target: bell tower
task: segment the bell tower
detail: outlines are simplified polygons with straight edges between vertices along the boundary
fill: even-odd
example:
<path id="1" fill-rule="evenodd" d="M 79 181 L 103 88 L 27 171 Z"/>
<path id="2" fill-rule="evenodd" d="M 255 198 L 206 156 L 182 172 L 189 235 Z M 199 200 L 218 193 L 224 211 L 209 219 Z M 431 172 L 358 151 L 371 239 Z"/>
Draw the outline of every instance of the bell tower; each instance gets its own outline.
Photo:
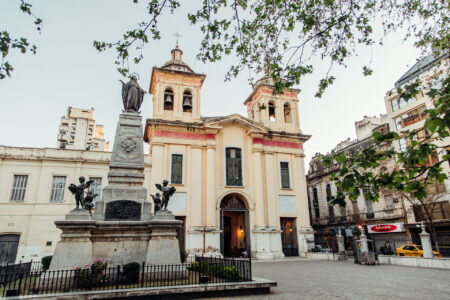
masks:
<path id="1" fill-rule="evenodd" d="M 171 52 L 171 59 L 161 67 L 153 67 L 152 72 L 151 81 L 149 91 L 153 96 L 153 118 L 171 121 L 200 122 L 200 94 L 202 85 L 206 75 L 195 73 L 182 59 L 183 51 L 177 46 Z"/>
<path id="2" fill-rule="evenodd" d="M 253 85 L 253 91 L 244 103 L 247 108 L 248 117 L 252 120 L 263 124 L 273 131 L 285 131 L 291 133 L 301 133 L 298 112 L 298 99 L 299 89 L 285 88 L 283 94 L 274 94 L 274 81 L 270 74 L 269 68 L 265 68 L 265 75 Z"/>

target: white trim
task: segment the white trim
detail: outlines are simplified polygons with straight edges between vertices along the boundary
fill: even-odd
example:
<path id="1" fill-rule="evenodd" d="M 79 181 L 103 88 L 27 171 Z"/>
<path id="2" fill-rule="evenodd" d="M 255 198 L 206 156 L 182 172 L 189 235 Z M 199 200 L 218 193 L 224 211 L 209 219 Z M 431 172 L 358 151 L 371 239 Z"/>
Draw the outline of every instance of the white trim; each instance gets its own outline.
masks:
<path id="1" fill-rule="evenodd" d="M 292 182 L 291 169 L 290 165 L 291 165 L 290 161 L 284 160 L 280 160 L 278 161 L 279 179 L 280 189 L 286 190 L 287 189 L 293 189 Z M 283 162 L 288 163 L 288 167 L 289 181 L 289 187 L 287 188 L 282 187 L 281 169 L 281 163 Z"/>
<path id="2" fill-rule="evenodd" d="M 169 166 L 169 180 L 170 184 L 180 184 L 184 185 L 185 183 L 185 178 L 184 173 L 186 169 L 185 166 L 185 153 L 181 152 L 170 152 L 169 155 L 170 155 Z M 172 156 L 173 154 L 182 156 L 182 179 L 181 183 L 172 183 L 171 179 L 172 165 Z"/>
<path id="3" fill-rule="evenodd" d="M 226 149 L 229 148 L 236 148 L 241 150 L 241 165 L 242 187 L 245 187 L 245 172 L 244 150 L 242 146 L 231 145 L 227 145 L 222 149 L 224 149 L 223 154 L 223 159 L 224 169 L 223 167 L 224 173 L 224 187 L 235 187 L 234 185 L 232 186 L 227 185 L 226 178 Z"/>

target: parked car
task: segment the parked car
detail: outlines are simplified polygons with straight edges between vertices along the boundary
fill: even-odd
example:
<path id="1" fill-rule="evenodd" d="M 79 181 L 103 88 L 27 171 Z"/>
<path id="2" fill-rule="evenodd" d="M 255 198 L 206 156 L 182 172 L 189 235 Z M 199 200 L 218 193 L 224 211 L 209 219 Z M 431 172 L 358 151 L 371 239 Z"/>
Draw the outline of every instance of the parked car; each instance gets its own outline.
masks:
<path id="1" fill-rule="evenodd" d="M 423 256 L 423 251 L 422 247 L 423 246 L 411 244 L 413 245 L 404 245 L 399 248 L 396 248 L 396 255 L 399 256 L 419 256 L 417 257 Z M 442 257 L 442 254 L 436 251 L 432 251 L 434 257 Z"/>
<path id="2" fill-rule="evenodd" d="M 314 248 L 311 249 L 311 252 L 325 252 L 330 253 L 333 251 L 329 248 L 325 248 L 321 245 L 315 245 Z"/>

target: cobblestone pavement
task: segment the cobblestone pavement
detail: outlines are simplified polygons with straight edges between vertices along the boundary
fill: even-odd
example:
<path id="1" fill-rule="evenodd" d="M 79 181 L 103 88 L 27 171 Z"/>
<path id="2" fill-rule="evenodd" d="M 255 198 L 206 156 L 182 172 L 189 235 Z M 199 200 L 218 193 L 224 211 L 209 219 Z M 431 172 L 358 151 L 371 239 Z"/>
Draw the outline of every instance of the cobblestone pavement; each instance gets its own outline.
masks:
<path id="1" fill-rule="evenodd" d="M 260 296 L 230 297 L 229 299 L 324 299 L 381 299 L 385 300 L 396 299 L 433 299 L 440 300 L 450 299 L 450 270 L 384 265 L 368 266 L 355 264 L 350 260 L 346 262 L 304 259 L 287 259 L 278 261 L 257 261 L 253 263 L 253 276 L 274 280 L 278 282 L 278 286 L 271 289 L 271 294 Z"/>

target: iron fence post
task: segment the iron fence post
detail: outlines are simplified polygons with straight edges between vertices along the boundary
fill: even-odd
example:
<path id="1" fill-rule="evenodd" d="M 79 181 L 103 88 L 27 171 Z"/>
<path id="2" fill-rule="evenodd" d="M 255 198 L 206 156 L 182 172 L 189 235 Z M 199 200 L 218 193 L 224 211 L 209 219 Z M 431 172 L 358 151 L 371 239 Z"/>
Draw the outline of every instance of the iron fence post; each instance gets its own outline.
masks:
<path id="1" fill-rule="evenodd" d="M 145 261 L 143 261 L 142 266 L 142 270 L 141 283 L 141 287 L 145 286 L 144 285 L 144 280 L 145 276 L 144 278 L 145 272 Z"/>
<path id="2" fill-rule="evenodd" d="M 117 266 L 116 282 L 116 289 L 119 289 L 119 283 L 120 269 L 120 265 Z"/>

